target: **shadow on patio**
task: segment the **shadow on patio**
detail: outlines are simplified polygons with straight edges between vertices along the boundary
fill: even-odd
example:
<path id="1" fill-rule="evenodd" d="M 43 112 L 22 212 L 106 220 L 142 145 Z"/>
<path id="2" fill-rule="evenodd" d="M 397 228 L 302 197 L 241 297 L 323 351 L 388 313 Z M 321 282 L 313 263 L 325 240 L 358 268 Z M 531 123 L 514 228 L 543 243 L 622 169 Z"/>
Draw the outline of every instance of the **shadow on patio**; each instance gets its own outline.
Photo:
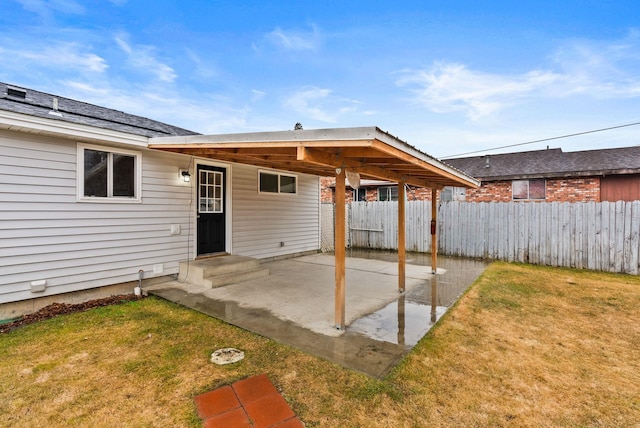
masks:
<path id="1" fill-rule="evenodd" d="M 352 251 L 346 261 L 346 330 L 337 330 L 334 326 L 334 256 L 319 254 L 265 263 L 271 274 L 267 277 L 216 288 L 206 288 L 176 281 L 160 284 L 146 289 L 150 293 L 209 315 L 250 331 L 290 345 L 309 353 L 374 377 L 383 377 L 429 330 L 446 311 L 486 268 L 486 262 L 464 259 L 440 257 L 437 275 L 431 275 L 429 255 L 408 253 L 406 269 L 406 291 L 403 295 L 398 292 L 396 253 Z"/>

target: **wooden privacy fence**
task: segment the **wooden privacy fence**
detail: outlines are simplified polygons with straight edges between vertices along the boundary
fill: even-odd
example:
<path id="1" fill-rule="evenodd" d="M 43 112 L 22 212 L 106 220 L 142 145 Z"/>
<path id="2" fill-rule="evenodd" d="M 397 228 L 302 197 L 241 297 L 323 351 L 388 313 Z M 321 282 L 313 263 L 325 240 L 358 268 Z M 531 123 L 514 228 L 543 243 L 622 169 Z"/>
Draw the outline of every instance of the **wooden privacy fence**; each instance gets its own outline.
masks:
<path id="1" fill-rule="evenodd" d="M 616 202 L 558 203 L 534 203 L 516 202 L 494 203 L 450 202 L 440 203 L 438 211 L 438 250 L 440 254 L 456 256 L 513 261 L 554 266 L 562 266 L 634 274 L 639 274 L 640 232 L 640 201 L 626 202 Z M 352 247 L 397 250 L 397 202 L 354 202 L 349 204 L 347 211 L 348 221 L 347 245 Z M 430 252 L 431 201 L 410 201 L 406 203 L 407 251 Z M 333 232 L 323 229 L 323 241 L 329 241 Z M 333 210 L 323 210 L 324 215 L 332 215 Z"/>

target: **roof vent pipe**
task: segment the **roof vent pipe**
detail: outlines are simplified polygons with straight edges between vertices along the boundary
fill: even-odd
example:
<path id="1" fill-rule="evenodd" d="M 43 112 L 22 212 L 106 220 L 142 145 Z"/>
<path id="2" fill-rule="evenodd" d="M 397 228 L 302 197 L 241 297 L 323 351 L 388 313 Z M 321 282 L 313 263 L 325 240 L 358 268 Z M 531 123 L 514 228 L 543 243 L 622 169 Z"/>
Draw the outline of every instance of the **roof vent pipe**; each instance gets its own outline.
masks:
<path id="1" fill-rule="evenodd" d="M 62 113 L 58 111 L 58 99 L 57 97 L 53 97 L 52 102 L 52 110 L 48 113 L 51 115 L 57 116 L 59 117 L 63 117 Z"/>
<path id="2" fill-rule="evenodd" d="M 490 166 L 490 157 L 487 155 L 485 158 L 485 168 L 489 168 Z"/>

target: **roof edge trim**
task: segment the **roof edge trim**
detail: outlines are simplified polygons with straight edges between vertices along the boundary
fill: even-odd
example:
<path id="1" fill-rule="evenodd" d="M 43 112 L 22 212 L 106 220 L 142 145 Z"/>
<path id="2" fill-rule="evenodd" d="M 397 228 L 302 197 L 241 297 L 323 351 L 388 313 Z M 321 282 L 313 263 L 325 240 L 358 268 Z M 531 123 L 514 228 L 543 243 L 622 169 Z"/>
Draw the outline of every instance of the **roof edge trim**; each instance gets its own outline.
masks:
<path id="1" fill-rule="evenodd" d="M 12 112 L 4 110 L 0 110 L 0 129 L 6 129 L 16 131 L 26 130 L 27 132 L 43 134 L 76 139 L 85 141 L 117 143 L 130 145 L 138 147 L 147 147 L 149 139 L 148 137 L 131 134 L 102 128 L 62 121 L 56 119 L 42 118 L 25 114 Z"/>

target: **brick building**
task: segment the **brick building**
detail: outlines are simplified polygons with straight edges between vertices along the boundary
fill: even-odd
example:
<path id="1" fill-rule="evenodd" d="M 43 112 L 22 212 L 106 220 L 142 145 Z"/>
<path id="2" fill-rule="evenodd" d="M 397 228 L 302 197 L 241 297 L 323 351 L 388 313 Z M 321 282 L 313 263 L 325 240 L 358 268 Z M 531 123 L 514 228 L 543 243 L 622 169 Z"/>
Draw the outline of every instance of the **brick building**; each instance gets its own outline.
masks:
<path id="1" fill-rule="evenodd" d="M 463 200 L 474 202 L 540 201 L 554 202 L 623 201 L 640 200 L 640 145 L 630 147 L 570 152 L 563 152 L 561 148 L 451 159 L 443 160 L 447 164 L 482 181 L 479 189 L 447 188 L 440 192 L 442 200 Z M 360 189 L 352 189 L 347 195 L 349 201 L 356 200 L 376 201 L 397 200 L 397 188 L 394 183 L 362 181 Z M 322 180 L 322 202 L 333 202 L 334 179 L 328 176 Z M 408 200 L 431 200 L 431 189 L 409 188 L 407 194 Z"/>

